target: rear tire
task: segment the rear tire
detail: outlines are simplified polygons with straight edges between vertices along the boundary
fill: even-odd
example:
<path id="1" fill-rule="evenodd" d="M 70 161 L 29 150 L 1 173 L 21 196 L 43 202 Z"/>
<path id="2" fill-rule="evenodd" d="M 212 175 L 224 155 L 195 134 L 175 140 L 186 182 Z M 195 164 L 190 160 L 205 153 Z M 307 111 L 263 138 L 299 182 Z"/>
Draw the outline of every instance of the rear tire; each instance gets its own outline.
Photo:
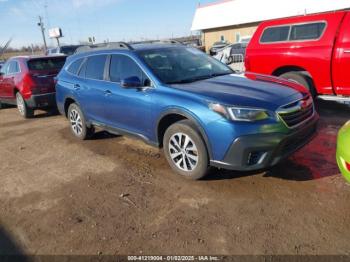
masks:
<path id="1" fill-rule="evenodd" d="M 20 92 L 17 92 L 16 95 L 16 100 L 17 108 L 21 116 L 26 119 L 31 118 L 34 116 L 34 110 L 31 108 L 29 108 Z"/>
<path id="2" fill-rule="evenodd" d="M 163 139 L 164 151 L 167 160 L 172 169 L 178 174 L 188 179 L 198 180 L 206 176 L 209 170 L 209 162 L 208 153 L 204 142 L 196 128 L 189 120 L 184 120 L 171 125 L 166 131 Z"/>
<path id="3" fill-rule="evenodd" d="M 92 137 L 94 133 L 94 128 L 92 127 L 87 127 L 85 118 L 81 110 L 77 104 L 74 103 L 69 106 L 68 113 L 68 120 L 69 118 L 72 133 L 75 137 L 81 140 L 85 140 Z"/>
<path id="4" fill-rule="evenodd" d="M 280 75 L 280 77 L 291 81 L 294 82 L 296 82 L 301 85 L 308 89 L 314 98 L 318 95 L 317 94 L 312 82 L 311 78 L 308 77 L 296 72 L 291 72 L 287 73 Z"/>

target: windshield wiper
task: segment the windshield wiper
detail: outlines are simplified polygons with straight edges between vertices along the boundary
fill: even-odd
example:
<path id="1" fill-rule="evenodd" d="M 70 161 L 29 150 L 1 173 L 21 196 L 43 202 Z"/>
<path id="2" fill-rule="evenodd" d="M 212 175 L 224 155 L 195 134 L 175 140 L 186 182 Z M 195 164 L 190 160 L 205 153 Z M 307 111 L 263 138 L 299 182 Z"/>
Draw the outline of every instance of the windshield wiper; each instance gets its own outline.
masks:
<path id="1" fill-rule="evenodd" d="M 217 77 L 227 75 L 233 74 L 235 72 L 225 72 L 227 73 L 221 73 L 213 74 L 210 76 L 214 77 Z"/>
<path id="2" fill-rule="evenodd" d="M 210 75 L 208 76 L 204 76 L 192 78 L 180 80 L 172 82 L 167 82 L 167 84 L 177 84 L 192 83 L 198 81 L 204 80 L 212 78 L 212 76 Z"/>
<path id="3" fill-rule="evenodd" d="M 187 79 L 180 80 L 171 82 L 167 82 L 167 84 L 179 84 L 192 83 L 198 81 L 209 79 L 216 77 L 227 75 L 229 75 L 233 73 L 234 72 L 226 72 L 224 73 L 219 73 L 208 75 L 196 77 L 191 78 Z"/>

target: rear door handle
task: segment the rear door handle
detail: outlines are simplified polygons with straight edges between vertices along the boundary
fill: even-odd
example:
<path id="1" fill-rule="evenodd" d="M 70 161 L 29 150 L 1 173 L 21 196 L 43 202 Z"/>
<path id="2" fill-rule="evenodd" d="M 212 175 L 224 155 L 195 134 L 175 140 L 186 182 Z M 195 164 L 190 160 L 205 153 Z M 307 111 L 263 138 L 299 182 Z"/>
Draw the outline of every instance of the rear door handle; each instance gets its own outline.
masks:
<path id="1" fill-rule="evenodd" d="M 350 53 L 350 50 L 344 50 L 344 53 Z"/>
<path id="2" fill-rule="evenodd" d="M 104 93 L 107 97 L 108 96 L 112 95 L 112 92 L 109 90 L 105 90 Z"/>
<path id="3" fill-rule="evenodd" d="M 74 87 L 75 90 L 79 90 L 80 89 L 80 85 L 79 84 L 75 84 Z"/>

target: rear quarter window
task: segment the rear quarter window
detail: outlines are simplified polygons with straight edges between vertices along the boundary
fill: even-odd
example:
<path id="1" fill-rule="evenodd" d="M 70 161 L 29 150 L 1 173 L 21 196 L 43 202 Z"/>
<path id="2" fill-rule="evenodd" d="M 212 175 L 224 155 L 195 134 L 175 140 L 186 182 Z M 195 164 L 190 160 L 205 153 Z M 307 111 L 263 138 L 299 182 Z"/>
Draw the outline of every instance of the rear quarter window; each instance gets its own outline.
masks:
<path id="1" fill-rule="evenodd" d="M 67 71 L 72 74 L 77 75 L 82 63 L 84 59 L 82 58 L 80 59 L 79 59 L 75 61 L 68 67 Z"/>

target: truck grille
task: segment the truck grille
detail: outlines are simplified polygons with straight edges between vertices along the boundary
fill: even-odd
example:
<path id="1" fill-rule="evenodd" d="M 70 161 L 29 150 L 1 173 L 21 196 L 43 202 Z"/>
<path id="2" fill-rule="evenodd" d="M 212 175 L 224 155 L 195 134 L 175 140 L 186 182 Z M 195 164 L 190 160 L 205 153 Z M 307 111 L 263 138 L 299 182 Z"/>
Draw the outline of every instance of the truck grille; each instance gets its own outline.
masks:
<path id="1" fill-rule="evenodd" d="M 314 107 L 313 100 L 311 96 L 308 96 L 300 100 L 287 105 L 280 108 L 277 112 L 280 117 L 287 126 L 291 128 L 298 126 L 303 123 L 305 122 L 314 115 Z"/>

